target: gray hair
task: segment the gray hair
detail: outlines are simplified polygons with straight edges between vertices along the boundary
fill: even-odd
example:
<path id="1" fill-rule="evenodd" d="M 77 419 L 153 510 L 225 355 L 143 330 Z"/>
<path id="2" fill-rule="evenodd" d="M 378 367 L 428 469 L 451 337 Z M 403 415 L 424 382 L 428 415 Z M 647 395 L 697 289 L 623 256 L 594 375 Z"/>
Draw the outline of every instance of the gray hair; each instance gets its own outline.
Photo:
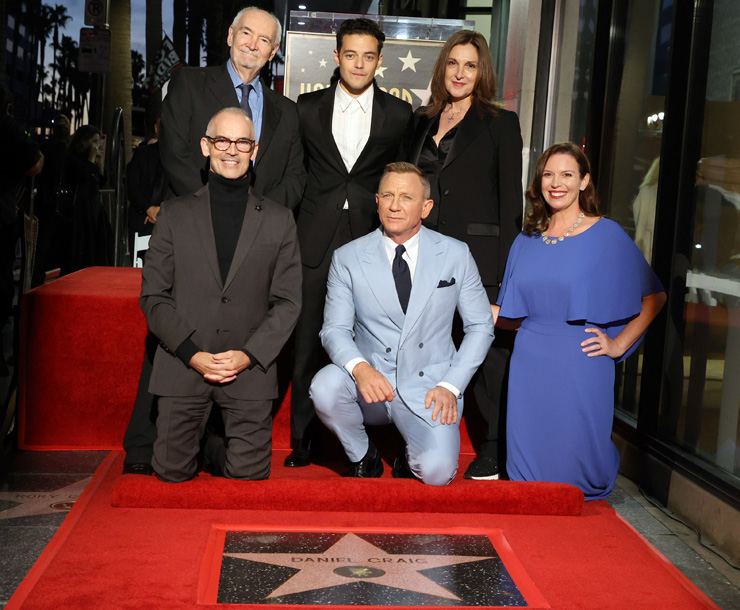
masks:
<path id="1" fill-rule="evenodd" d="M 230 27 L 236 29 L 239 22 L 244 15 L 246 13 L 250 11 L 259 11 L 267 14 L 272 18 L 276 26 L 276 38 L 273 44 L 273 48 L 274 48 L 280 45 L 282 34 L 282 25 L 278 18 L 272 13 L 256 6 L 249 6 L 240 10 L 235 16 Z"/>
<path id="2" fill-rule="evenodd" d="M 217 112 L 210 120 L 206 129 L 206 135 L 213 138 L 213 124 L 222 114 L 228 114 L 244 118 L 249 123 L 254 133 L 254 128 L 253 123 L 248 114 L 240 107 L 226 107 Z"/>

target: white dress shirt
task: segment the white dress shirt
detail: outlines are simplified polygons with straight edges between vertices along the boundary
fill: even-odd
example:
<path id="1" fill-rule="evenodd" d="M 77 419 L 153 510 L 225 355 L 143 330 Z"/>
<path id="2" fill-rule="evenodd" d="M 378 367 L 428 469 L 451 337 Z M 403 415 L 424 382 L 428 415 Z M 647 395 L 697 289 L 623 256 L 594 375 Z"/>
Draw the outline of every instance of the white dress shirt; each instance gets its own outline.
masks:
<path id="1" fill-rule="evenodd" d="M 418 232 L 404 243 L 405 251 L 402 256 L 408 265 L 412 284 L 413 285 L 419 250 L 420 232 Z M 385 234 L 383 240 L 390 267 L 395 257 L 398 244 Z M 354 358 L 344 366 L 348 373 L 352 376 L 352 372 L 356 365 L 362 362 L 367 362 L 366 358 Z M 437 385 L 446 389 L 453 393 L 458 399 L 461 395 L 459 389 L 452 385 L 441 380 Z"/>
<path id="2" fill-rule="evenodd" d="M 340 83 L 336 85 L 332 119 L 332 134 L 346 168 L 350 172 L 368 141 L 370 133 L 372 118 L 372 109 L 374 97 L 374 87 L 371 86 L 357 98 L 351 97 L 342 87 Z M 349 205 L 346 200 L 343 209 L 348 209 Z"/>

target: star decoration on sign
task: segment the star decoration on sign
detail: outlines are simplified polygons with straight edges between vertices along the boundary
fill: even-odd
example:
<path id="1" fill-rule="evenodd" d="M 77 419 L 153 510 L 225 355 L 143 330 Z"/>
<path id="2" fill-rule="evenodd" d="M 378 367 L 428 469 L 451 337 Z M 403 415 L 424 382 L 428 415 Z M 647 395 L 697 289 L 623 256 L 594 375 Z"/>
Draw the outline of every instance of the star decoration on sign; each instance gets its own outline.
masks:
<path id="1" fill-rule="evenodd" d="M 423 106 L 428 104 L 431 97 L 431 79 L 425 89 L 410 89 L 411 92 L 418 97 L 421 101 L 421 105 Z"/>
<path id="2" fill-rule="evenodd" d="M 451 592 L 422 574 L 421 570 L 491 559 L 485 556 L 429 555 L 390 554 L 352 533 L 345 535 L 323 553 L 223 553 L 225 557 L 240 559 L 293 568 L 300 570 L 270 593 L 266 599 L 363 581 L 458 601 L 463 601 Z"/>
<path id="3" fill-rule="evenodd" d="M 313 54 L 313 50 L 309 50 L 308 52 L 311 56 Z"/>
<path id="4" fill-rule="evenodd" d="M 376 77 L 379 76 L 383 78 L 385 78 L 385 77 L 384 73 L 387 68 L 386 66 L 381 66 L 376 69 L 375 74 Z"/>
<path id="5" fill-rule="evenodd" d="M 0 492 L 0 500 L 19 503 L 18 505 L 0 512 L 0 520 L 64 512 L 68 512 L 92 478 L 88 477 L 82 480 L 52 492 Z"/>
<path id="6" fill-rule="evenodd" d="M 326 67 L 327 63 L 325 59 L 322 58 L 319 62 L 320 67 Z"/>
<path id="7" fill-rule="evenodd" d="M 410 49 L 406 57 L 399 57 L 398 59 L 403 62 L 403 66 L 401 70 L 403 73 L 406 69 L 410 69 L 416 72 L 415 64 L 421 60 L 421 58 L 413 58 L 412 54 Z"/>
<path id="8" fill-rule="evenodd" d="M 301 68 L 301 71 L 302 73 L 305 72 L 305 68 Z"/>

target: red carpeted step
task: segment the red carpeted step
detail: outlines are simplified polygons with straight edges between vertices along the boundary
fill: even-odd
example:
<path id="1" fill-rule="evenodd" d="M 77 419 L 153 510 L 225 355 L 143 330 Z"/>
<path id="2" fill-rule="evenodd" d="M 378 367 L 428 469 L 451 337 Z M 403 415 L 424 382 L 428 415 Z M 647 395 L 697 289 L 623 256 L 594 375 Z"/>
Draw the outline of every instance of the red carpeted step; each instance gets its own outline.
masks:
<path id="1" fill-rule="evenodd" d="M 275 511 L 288 510 L 355 512 L 412 512 L 550 515 L 576 516 L 581 514 L 584 501 L 582 492 L 571 485 L 547 482 L 475 481 L 465 480 L 460 473 L 450 486 L 432 487 L 413 480 L 392 479 L 389 465 L 381 479 L 351 479 L 342 477 L 337 471 L 344 472 L 345 466 L 332 467 L 313 465 L 306 468 L 288 469 L 281 466 L 286 452 L 276 452 L 273 458 L 273 471 L 270 479 L 263 481 L 238 481 L 202 474 L 190 481 L 178 484 L 164 483 L 153 476 L 123 475 L 116 480 L 111 499 L 112 506 L 127 508 L 247 509 Z M 465 455 L 460 470 L 461 474 L 470 458 Z"/>

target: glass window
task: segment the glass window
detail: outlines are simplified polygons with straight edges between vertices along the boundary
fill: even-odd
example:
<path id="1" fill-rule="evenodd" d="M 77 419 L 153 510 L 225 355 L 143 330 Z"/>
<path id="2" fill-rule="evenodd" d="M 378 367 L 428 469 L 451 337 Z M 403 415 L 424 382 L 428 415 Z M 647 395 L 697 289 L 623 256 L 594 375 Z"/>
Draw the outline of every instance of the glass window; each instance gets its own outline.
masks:
<path id="1" fill-rule="evenodd" d="M 612 49 L 610 61 L 611 69 L 622 70 L 607 95 L 616 99 L 613 123 L 605 124 L 604 146 L 598 178 L 602 212 L 615 221 L 632 237 L 648 261 L 652 260 L 653 236 L 657 197 L 667 80 L 673 0 L 631 0 L 627 4 L 623 48 Z M 642 346 L 635 355 L 617 367 L 616 404 L 619 411 L 636 419 L 641 381 Z M 586 153 L 593 153 L 586 141 Z"/>
<path id="2" fill-rule="evenodd" d="M 673 294 L 672 298 L 682 300 L 683 319 L 669 328 L 659 427 L 661 435 L 730 473 L 740 476 L 740 457 L 738 428 L 740 408 L 740 38 L 736 35 L 740 21 L 740 10 L 735 0 L 714 0 L 712 26 L 703 117 L 693 115 L 692 120 L 702 122 L 703 128 L 700 154 L 691 206 L 693 219 L 691 227 L 681 227 L 674 276 L 685 278 L 686 290 L 684 294 Z"/>

